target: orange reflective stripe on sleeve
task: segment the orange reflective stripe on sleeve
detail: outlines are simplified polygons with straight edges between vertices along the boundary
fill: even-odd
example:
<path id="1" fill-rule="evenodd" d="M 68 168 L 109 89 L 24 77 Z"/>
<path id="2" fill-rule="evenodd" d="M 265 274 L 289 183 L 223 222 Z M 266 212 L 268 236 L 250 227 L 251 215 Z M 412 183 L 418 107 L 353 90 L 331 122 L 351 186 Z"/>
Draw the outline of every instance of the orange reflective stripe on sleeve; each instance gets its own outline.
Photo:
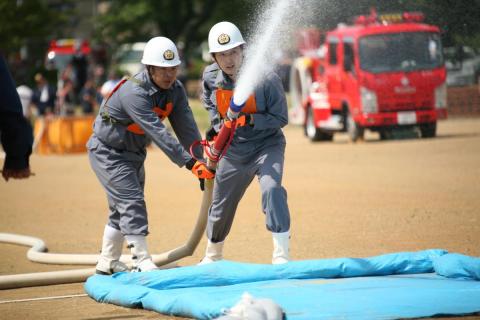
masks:
<path id="1" fill-rule="evenodd" d="M 168 102 L 165 107 L 165 109 L 163 109 L 157 106 L 154 106 L 153 111 L 157 114 L 161 121 L 165 119 L 165 118 L 169 116 L 173 109 L 173 104 L 172 102 Z M 139 125 L 135 123 L 133 123 L 128 126 L 127 125 L 127 130 L 133 133 L 141 135 L 144 135 L 145 133 L 143 129 L 141 129 Z"/>
<path id="2" fill-rule="evenodd" d="M 227 112 L 230 104 L 230 101 L 233 95 L 233 91 L 224 89 L 217 89 L 216 91 L 217 109 L 220 114 L 222 118 L 225 118 Z M 247 100 L 244 107 L 242 108 L 241 112 L 246 113 L 256 113 L 257 109 L 256 107 L 256 103 L 254 95 L 251 95 Z"/>

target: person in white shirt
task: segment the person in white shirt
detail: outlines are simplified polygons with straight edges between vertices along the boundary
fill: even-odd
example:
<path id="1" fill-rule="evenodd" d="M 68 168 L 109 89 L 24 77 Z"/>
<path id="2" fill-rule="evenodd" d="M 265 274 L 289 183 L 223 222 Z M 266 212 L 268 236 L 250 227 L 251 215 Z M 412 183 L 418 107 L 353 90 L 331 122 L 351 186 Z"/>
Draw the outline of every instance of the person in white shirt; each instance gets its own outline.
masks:
<path id="1" fill-rule="evenodd" d="M 28 87 L 29 86 L 23 85 L 21 85 L 16 88 L 18 95 L 19 95 L 22 106 L 23 114 L 26 118 L 28 118 L 30 114 L 29 108 L 32 101 L 33 94 L 33 90 Z"/>

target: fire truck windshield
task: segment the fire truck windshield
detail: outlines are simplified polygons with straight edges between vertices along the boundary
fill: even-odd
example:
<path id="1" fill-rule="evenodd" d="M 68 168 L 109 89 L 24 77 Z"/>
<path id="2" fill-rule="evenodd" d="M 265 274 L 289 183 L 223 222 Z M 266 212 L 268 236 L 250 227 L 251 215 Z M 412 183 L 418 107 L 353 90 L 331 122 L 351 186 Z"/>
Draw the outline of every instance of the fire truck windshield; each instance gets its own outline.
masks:
<path id="1" fill-rule="evenodd" d="M 361 69 L 369 72 L 376 73 L 406 71 L 425 70 L 437 68 L 443 65 L 443 58 L 440 37 L 437 33 L 423 32 L 406 32 L 402 33 L 380 34 L 366 36 L 360 39 L 359 44 L 359 49 L 360 65 Z"/>
<path id="2" fill-rule="evenodd" d="M 59 70 L 64 70 L 71 61 L 73 56 L 73 54 L 57 54 L 51 53 L 47 56 L 48 60 L 47 63 L 49 64 L 48 67 L 53 67 Z"/>

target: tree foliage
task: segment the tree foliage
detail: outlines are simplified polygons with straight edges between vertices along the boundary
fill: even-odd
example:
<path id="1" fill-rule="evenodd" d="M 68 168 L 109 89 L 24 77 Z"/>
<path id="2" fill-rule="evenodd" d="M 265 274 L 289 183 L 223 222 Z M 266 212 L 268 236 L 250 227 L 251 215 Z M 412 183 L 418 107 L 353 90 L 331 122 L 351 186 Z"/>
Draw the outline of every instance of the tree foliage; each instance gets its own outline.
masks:
<path id="1" fill-rule="evenodd" d="M 31 44 L 35 44 L 42 41 L 50 35 L 55 26 L 63 22 L 63 16 L 57 13 L 46 5 L 45 1 L 37 0 L 14 1 L 10 0 L 0 0 L 0 11 L 2 14 L 2 19 L 0 19 L 0 47 L 4 53 L 8 55 L 17 51 L 23 46 Z"/>
<path id="2" fill-rule="evenodd" d="M 316 3 L 317 15 L 316 23 L 323 29 L 327 30 L 332 28 L 340 22 L 349 22 L 353 16 L 364 14 L 369 14 L 370 8 L 374 8 L 381 13 L 389 13 L 407 11 L 418 11 L 423 12 L 426 18 L 426 22 L 439 26 L 443 33 L 443 38 L 445 46 L 450 46 L 459 43 L 468 44 L 475 47 L 480 47 L 480 0 L 391 0 L 387 1 L 381 0 L 359 0 L 355 1 L 345 0 L 337 0 L 333 1 L 325 0 L 319 2 L 316 0 L 307 0 L 309 4 Z"/>
<path id="3" fill-rule="evenodd" d="M 182 42 L 187 53 L 198 46 L 207 37 L 209 28 L 217 21 L 228 20 L 238 24 L 244 31 L 251 21 L 256 12 L 266 1 L 240 0 L 223 1 L 211 0 L 146 0 L 142 1 L 130 0 L 123 1 L 109 1 L 110 7 L 106 13 L 97 17 L 98 28 L 97 39 L 103 39 L 114 46 L 126 42 L 145 41 L 153 36 L 162 35 L 170 38 L 177 43 Z M 355 1 L 347 0 L 300 0 L 308 15 L 313 11 L 315 16 L 314 23 L 322 29 L 327 30 L 332 28 L 341 22 L 350 22 L 353 16 L 370 13 L 370 8 L 375 8 L 379 12 L 388 13 L 406 11 L 422 11 L 426 17 L 426 22 L 438 25 L 443 31 L 444 40 L 446 45 L 453 45 L 458 42 L 466 43 L 475 46 L 480 46 L 479 40 L 480 28 L 480 0 L 359 0 Z"/>
<path id="4" fill-rule="evenodd" d="M 228 20 L 241 25 L 247 20 L 254 7 L 254 1 L 236 0 L 225 1 L 209 0 L 164 0 L 160 1 L 154 0 L 139 1 L 135 0 L 126 0 L 124 1 L 110 1 L 107 12 L 98 16 L 96 20 L 98 25 L 97 39 L 107 42 L 114 47 L 121 43 L 130 42 L 145 41 L 154 36 L 165 36 L 177 43 L 183 43 L 185 52 L 188 53 L 206 39 L 209 29 L 214 23 L 224 20 Z"/>
<path id="5" fill-rule="evenodd" d="M 98 13 L 93 24 L 95 31 L 95 41 L 108 44 L 112 48 L 126 42 L 145 41 L 154 36 L 163 35 L 169 37 L 175 42 L 183 45 L 184 52 L 187 57 L 198 48 L 199 44 L 206 40 L 210 28 L 214 23 L 225 20 L 234 22 L 243 30 L 255 30 L 252 22 L 264 3 L 271 0 L 232 0 L 226 1 L 208 0 L 96 0 L 92 4 L 107 5 L 108 9 L 103 13 Z M 480 49 L 480 0 L 318 0 L 296 0 L 304 8 L 306 15 L 314 15 L 314 24 L 324 30 L 329 30 L 341 22 L 349 22 L 354 15 L 368 14 L 372 6 L 379 12 L 421 11 L 425 14 L 427 23 L 438 25 L 442 29 L 444 45 L 466 44 Z M 0 22 L 0 51 L 7 55 L 18 53 L 21 47 L 27 47 L 31 57 L 31 62 L 37 64 L 43 60 L 48 40 L 58 37 L 72 37 L 76 21 L 87 18 L 78 16 L 72 9 L 78 2 L 71 0 L 0 0 L 0 11 L 2 15 Z"/>

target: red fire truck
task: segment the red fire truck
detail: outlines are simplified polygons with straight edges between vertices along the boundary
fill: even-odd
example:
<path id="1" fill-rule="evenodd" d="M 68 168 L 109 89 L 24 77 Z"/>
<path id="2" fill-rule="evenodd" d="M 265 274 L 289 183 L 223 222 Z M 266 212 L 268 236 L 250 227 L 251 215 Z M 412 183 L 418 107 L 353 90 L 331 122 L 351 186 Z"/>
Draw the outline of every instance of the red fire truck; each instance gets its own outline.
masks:
<path id="1" fill-rule="evenodd" d="M 64 70 L 71 61 L 73 56 L 79 51 L 84 55 L 87 56 L 91 53 L 91 48 L 89 43 L 87 40 L 77 39 L 72 39 L 60 39 L 51 41 L 47 52 L 45 63 L 47 69 L 55 69 L 60 72 Z"/>
<path id="2" fill-rule="evenodd" d="M 420 136 L 426 138 L 436 136 L 437 119 L 446 118 L 446 76 L 439 27 L 422 23 L 424 16 L 420 13 L 410 13 L 379 15 L 373 9 L 369 16 L 360 16 L 355 19 L 353 25 L 341 25 L 323 35 L 324 41 L 320 41 L 322 33 L 315 29 L 302 30 L 299 35 L 299 47 L 301 54 L 292 65 L 291 81 L 290 85 L 292 105 L 290 113 L 291 122 L 304 125 L 306 136 L 313 141 L 332 140 L 335 132 L 347 132 L 352 142 L 362 138 L 366 129 L 379 132 L 381 140 L 389 138 L 396 129 L 419 129 Z"/>

